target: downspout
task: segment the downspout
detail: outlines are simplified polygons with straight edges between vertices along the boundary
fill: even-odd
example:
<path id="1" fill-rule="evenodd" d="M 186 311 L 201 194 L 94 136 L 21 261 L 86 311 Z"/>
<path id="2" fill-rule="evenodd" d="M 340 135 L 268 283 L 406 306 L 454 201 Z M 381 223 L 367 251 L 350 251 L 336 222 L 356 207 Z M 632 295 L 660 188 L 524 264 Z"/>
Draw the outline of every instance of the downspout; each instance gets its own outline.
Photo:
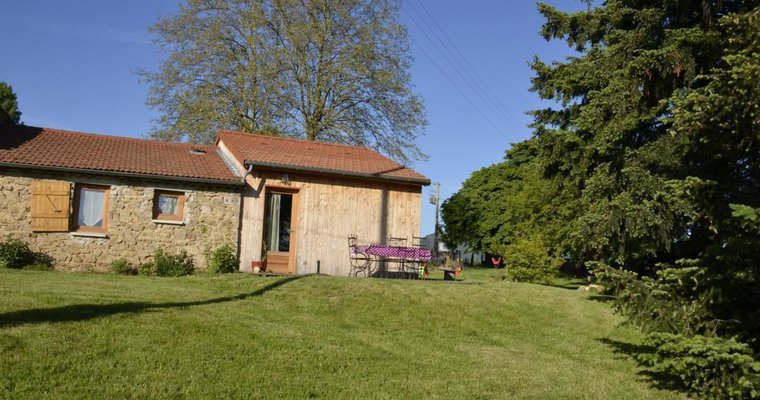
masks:
<path id="1" fill-rule="evenodd" d="M 248 162 L 248 167 L 242 179 L 243 186 L 241 192 L 239 206 L 239 220 L 238 227 L 237 250 L 237 259 L 241 261 L 242 243 L 243 217 L 244 211 L 244 207 L 245 193 L 248 186 L 246 182 L 248 176 L 252 174 L 253 168 L 253 164 Z"/>

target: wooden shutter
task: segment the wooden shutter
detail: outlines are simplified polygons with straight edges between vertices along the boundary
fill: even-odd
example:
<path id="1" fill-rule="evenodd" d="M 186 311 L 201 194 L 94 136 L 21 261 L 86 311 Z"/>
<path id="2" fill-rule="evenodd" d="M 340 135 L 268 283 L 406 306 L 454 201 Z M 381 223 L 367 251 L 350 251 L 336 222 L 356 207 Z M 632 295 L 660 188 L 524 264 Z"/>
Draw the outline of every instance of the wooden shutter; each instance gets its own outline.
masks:
<path id="1" fill-rule="evenodd" d="M 65 232 L 69 230 L 70 191 L 70 183 L 61 181 L 33 181 L 31 187 L 32 196 L 31 203 L 31 230 L 39 232 Z"/>

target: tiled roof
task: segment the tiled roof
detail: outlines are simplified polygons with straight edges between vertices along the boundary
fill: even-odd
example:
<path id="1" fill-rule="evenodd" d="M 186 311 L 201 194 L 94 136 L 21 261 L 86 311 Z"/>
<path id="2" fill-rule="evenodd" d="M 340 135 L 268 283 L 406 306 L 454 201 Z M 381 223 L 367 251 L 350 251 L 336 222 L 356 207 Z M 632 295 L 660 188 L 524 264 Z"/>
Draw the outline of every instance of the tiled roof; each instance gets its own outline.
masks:
<path id="1" fill-rule="evenodd" d="M 0 164 L 32 167 L 89 170 L 102 173 L 129 174 L 186 180 L 197 180 L 224 183 L 242 182 L 241 180 L 226 163 L 219 149 L 215 146 L 167 142 L 66 131 L 54 129 L 19 126 L 1 126 L 0 131 Z"/>
<path id="2" fill-rule="evenodd" d="M 282 138 L 256 134 L 226 131 L 220 131 L 217 137 L 217 142 L 223 142 L 238 162 L 251 161 L 257 166 L 262 166 L 325 174 L 346 175 L 370 179 L 378 179 L 428 185 L 431 181 L 426 177 L 366 147 L 359 147 L 287 138 Z"/>

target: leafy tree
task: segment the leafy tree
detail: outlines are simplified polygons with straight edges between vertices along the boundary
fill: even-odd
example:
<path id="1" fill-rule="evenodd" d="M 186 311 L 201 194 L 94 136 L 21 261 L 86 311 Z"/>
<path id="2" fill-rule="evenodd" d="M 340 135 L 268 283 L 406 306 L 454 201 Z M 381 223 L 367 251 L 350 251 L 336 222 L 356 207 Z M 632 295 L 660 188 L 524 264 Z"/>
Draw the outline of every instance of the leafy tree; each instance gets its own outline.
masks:
<path id="1" fill-rule="evenodd" d="M 521 183 L 521 177 L 514 163 L 509 160 L 474 172 L 469 179 L 463 183 L 462 189 L 443 202 L 441 212 L 447 234 L 447 239 L 451 245 L 465 244 L 476 250 L 496 253 L 497 249 L 492 244 L 500 242 L 500 238 L 508 240 L 503 233 L 499 235 L 500 229 L 508 226 L 506 222 L 509 218 L 505 214 L 508 201 L 505 197 L 508 193 L 520 193 L 511 187 Z"/>
<path id="2" fill-rule="evenodd" d="M 184 138 L 192 142 L 211 142 L 219 129 L 231 129 L 249 132 L 264 131 L 275 133 L 277 128 L 283 126 L 284 110 L 278 106 L 276 93 L 280 90 L 282 79 L 272 51 L 273 39 L 266 32 L 266 13 L 262 2 L 234 1 L 193 1 L 180 6 L 179 14 L 161 19 L 150 29 L 158 35 L 158 41 L 167 55 L 158 72 L 140 71 L 141 77 L 151 84 L 148 105 L 159 110 L 158 127 L 151 135 L 162 140 L 179 140 Z"/>
<path id="3" fill-rule="evenodd" d="M 533 90 L 557 106 L 534 111 L 534 137 L 509 151 L 505 162 L 474 173 L 443 211 L 449 232 L 482 248 L 507 247 L 540 233 L 549 254 L 581 268 L 589 261 L 600 270 L 633 271 L 629 273 L 606 273 L 612 288 L 627 287 L 618 298 L 626 312 L 651 330 L 669 329 L 675 334 L 735 336 L 760 349 L 760 287 L 756 257 L 760 250 L 760 32 L 760 2 L 747 0 L 721 1 L 610 0 L 588 11 L 565 13 L 545 4 L 538 5 L 547 20 L 541 31 L 545 39 L 563 39 L 579 54 L 557 63 L 534 60 Z M 643 276 L 649 280 L 629 283 Z"/>
<path id="4" fill-rule="evenodd" d="M 168 55 L 158 72 L 141 71 L 141 77 L 152 85 L 148 104 L 161 112 L 154 137 L 170 140 L 186 139 L 196 142 L 211 142 L 218 129 L 231 129 L 249 132 L 261 132 L 372 147 L 402 162 L 425 157 L 414 143 L 426 121 L 421 99 L 410 90 L 410 57 L 406 29 L 398 23 L 398 0 L 326 0 L 307 2 L 292 0 L 189 0 L 176 15 L 161 19 L 152 29 Z"/>
<path id="5" fill-rule="evenodd" d="M 507 153 L 506 161 L 475 171 L 458 192 L 444 202 L 441 209 L 448 240 L 454 244 L 464 243 L 474 249 L 504 256 L 509 267 L 519 265 L 524 270 L 526 279 L 533 274 L 542 278 L 529 280 L 545 283 L 551 278 L 552 273 L 547 271 L 558 268 L 562 232 L 565 227 L 561 214 L 554 211 L 566 206 L 564 197 L 553 179 L 546 179 L 543 174 L 542 164 L 537 160 L 535 142 L 529 141 L 515 144 Z M 524 248 L 530 248 L 533 256 L 532 260 L 541 260 L 541 266 L 536 265 L 536 271 L 529 271 L 524 258 L 518 256 Z"/>
<path id="6" fill-rule="evenodd" d="M 20 120 L 21 113 L 18 108 L 17 96 L 14 92 L 11 86 L 5 82 L 0 81 L 0 106 L 8 115 L 14 123 L 18 124 Z"/>

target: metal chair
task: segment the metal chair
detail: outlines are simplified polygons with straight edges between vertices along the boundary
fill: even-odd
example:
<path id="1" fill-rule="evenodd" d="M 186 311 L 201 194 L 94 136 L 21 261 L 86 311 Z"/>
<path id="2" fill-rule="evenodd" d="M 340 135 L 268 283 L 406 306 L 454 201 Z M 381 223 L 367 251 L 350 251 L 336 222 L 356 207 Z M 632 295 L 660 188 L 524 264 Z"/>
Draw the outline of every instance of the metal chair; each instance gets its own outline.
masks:
<path id="1" fill-rule="evenodd" d="M 373 272 L 373 265 L 370 255 L 357 250 L 357 246 L 358 240 L 357 235 L 351 233 L 348 237 L 349 258 L 350 266 L 349 276 L 359 276 L 359 274 L 363 274 L 367 277 L 371 276 Z"/>
<path id="2" fill-rule="evenodd" d="M 391 246 L 406 246 L 407 242 L 407 238 L 405 237 L 399 237 L 389 236 L 388 240 L 388 244 Z"/>
<path id="3" fill-rule="evenodd" d="M 424 237 L 413 236 L 412 239 L 412 246 L 415 247 L 424 247 L 423 245 Z"/>
<path id="4" fill-rule="evenodd" d="M 401 278 L 406 278 L 409 276 L 411 265 L 412 263 L 407 262 L 407 261 L 403 259 L 397 262 L 399 267 L 398 269 L 401 274 Z M 392 246 L 405 247 L 407 246 L 407 238 L 405 237 L 393 236 L 389 236 L 388 241 L 388 245 Z"/>

